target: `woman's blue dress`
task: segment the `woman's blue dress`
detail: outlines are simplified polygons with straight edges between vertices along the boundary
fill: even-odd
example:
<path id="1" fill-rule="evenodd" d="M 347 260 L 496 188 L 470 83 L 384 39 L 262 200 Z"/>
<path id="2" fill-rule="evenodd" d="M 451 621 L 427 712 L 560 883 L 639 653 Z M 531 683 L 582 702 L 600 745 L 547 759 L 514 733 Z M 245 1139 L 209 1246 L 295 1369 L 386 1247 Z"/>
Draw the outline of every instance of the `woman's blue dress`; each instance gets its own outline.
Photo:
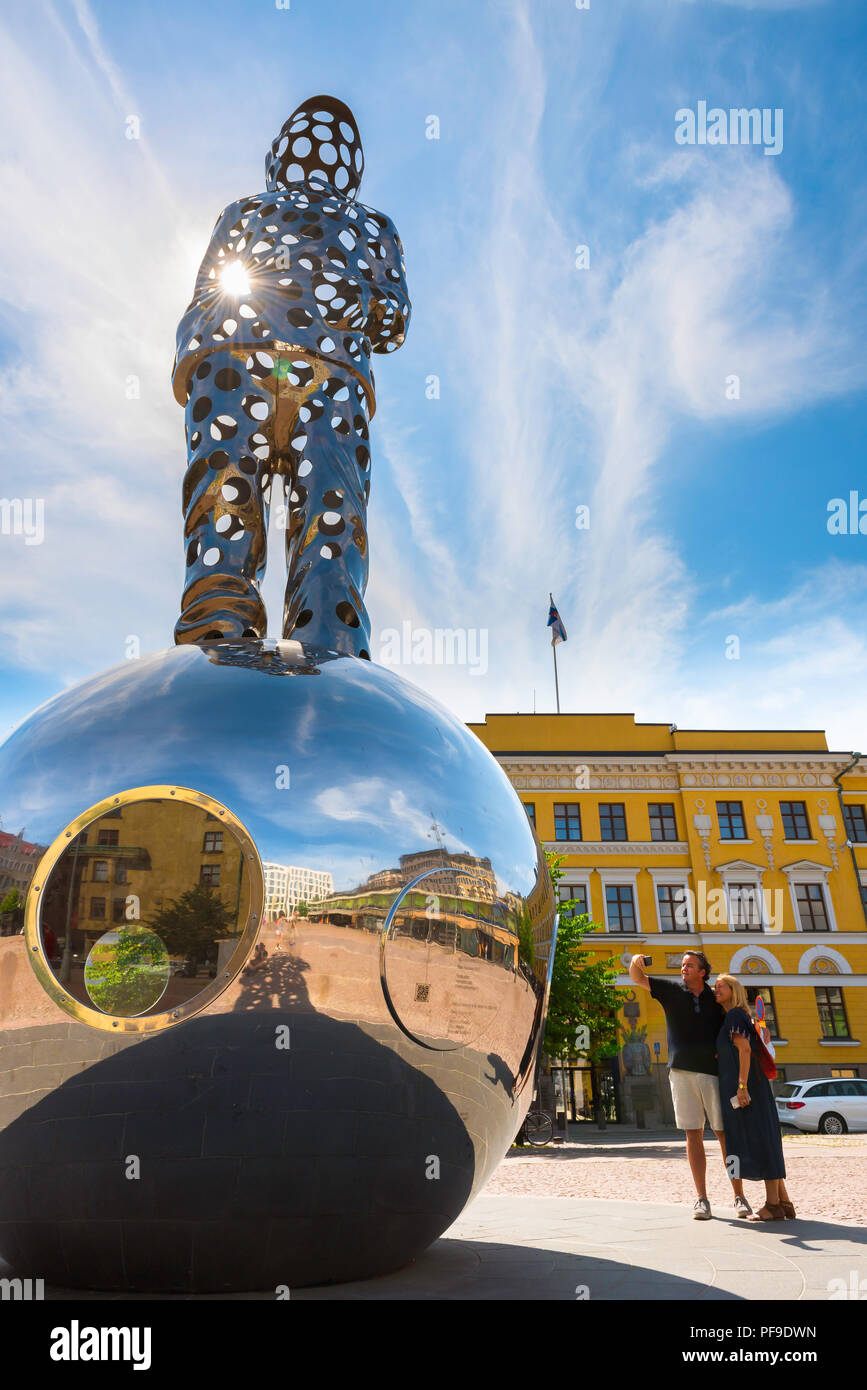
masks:
<path id="1" fill-rule="evenodd" d="M 771 1086 L 761 1068 L 758 1058 L 760 1042 L 752 1021 L 743 1009 L 734 1006 L 727 1013 L 717 1039 L 718 1072 L 727 1155 L 738 1157 L 739 1169 L 729 1175 L 749 1181 L 786 1178 L 780 1126 Z M 737 1094 L 740 1068 L 738 1049 L 733 1040 L 733 1033 L 749 1038 L 751 1050 L 750 1067 L 747 1083 L 751 1105 L 735 1109 L 731 1105 L 731 1097 Z"/>

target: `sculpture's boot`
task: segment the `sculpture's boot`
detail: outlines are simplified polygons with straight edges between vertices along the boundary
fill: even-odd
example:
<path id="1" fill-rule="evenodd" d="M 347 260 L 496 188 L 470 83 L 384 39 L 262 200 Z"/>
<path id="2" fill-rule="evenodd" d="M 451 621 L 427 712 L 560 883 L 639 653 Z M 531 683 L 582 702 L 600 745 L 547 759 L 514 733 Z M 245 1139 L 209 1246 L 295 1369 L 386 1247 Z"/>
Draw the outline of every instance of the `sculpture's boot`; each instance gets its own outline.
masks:
<path id="1" fill-rule="evenodd" d="M 230 575 L 209 575 L 206 579 L 194 582 L 184 593 L 181 614 L 175 626 L 174 637 L 176 645 L 216 640 L 247 640 L 265 637 L 267 625 L 265 608 L 255 583 Z"/>
<path id="2" fill-rule="evenodd" d="M 226 350 L 201 361 L 192 377 L 186 411 L 189 464 L 183 487 L 187 573 L 180 617 L 175 628 L 175 644 L 219 639 L 240 640 L 266 636 L 267 618 L 258 585 L 265 568 L 273 441 L 272 431 L 273 399 L 249 369 L 257 364 L 252 356 Z"/>

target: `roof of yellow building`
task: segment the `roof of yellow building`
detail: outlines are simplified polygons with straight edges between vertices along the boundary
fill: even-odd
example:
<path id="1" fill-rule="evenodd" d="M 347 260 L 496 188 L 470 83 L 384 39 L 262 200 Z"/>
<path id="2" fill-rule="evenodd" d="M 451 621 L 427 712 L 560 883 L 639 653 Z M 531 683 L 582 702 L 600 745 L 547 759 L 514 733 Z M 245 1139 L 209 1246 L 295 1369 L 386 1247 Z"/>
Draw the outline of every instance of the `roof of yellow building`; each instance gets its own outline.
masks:
<path id="1" fill-rule="evenodd" d="M 822 730 L 674 730 L 666 723 L 637 723 L 634 714 L 603 713 L 535 714 L 487 714 L 483 723 L 469 723 L 469 727 L 492 752 L 536 753 L 547 752 L 568 755 L 573 752 L 592 752 L 616 755 L 641 753 L 664 755 L 693 752 L 829 752 L 826 736 Z"/>

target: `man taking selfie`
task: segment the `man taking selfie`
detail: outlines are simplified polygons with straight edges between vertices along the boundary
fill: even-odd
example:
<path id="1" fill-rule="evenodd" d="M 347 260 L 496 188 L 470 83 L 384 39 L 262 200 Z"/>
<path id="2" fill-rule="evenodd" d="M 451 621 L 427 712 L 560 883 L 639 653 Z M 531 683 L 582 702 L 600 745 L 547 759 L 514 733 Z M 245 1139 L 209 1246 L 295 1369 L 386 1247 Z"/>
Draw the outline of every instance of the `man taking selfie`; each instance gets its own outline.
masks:
<path id="1" fill-rule="evenodd" d="M 689 951 L 683 954 L 680 984 L 671 979 L 647 976 L 644 955 L 633 955 L 628 974 L 634 984 L 648 991 L 661 1004 L 666 1017 L 670 1084 L 677 1126 L 686 1132 L 687 1155 L 697 1194 L 694 1210 L 694 1219 L 705 1220 L 712 1218 L 706 1190 L 706 1158 L 703 1137 L 706 1116 L 720 1144 L 724 1161 L 726 1155 L 715 1043 L 725 1015 L 709 985 L 710 966 L 706 956 L 700 951 Z M 747 1217 L 751 1209 L 743 1194 L 742 1180 L 731 1178 L 737 1215 Z"/>

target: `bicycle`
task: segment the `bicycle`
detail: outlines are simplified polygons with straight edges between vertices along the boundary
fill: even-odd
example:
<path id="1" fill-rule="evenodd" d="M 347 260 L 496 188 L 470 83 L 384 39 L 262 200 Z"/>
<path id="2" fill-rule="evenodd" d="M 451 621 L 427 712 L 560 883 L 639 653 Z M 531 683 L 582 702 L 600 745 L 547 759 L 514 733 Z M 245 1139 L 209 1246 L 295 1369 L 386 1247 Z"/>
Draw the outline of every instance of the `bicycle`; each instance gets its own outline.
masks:
<path id="1" fill-rule="evenodd" d="M 552 1117 L 547 1113 L 534 1107 L 528 1111 L 524 1124 L 524 1133 L 527 1141 L 530 1145 L 538 1147 L 547 1145 L 553 1138 L 554 1126 Z"/>

